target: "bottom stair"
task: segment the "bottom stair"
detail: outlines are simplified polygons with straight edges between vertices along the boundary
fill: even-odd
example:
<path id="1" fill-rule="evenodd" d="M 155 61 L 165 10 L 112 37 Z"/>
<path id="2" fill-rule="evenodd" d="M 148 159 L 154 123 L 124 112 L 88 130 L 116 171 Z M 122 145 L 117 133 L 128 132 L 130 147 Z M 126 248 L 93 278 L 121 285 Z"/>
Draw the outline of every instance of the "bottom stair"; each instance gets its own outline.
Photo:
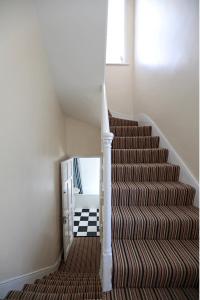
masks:
<path id="1" fill-rule="evenodd" d="M 121 300 L 119 299 L 126 300 L 135 300 L 133 299 L 140 300 L 170 300 L 174 299 L 179 300 L 197 300 L 198 298 L 198 290 L 194 289 L 176 289 L 178 288 L 172 289 L 159 288 L 157 289 L 140 289 L 128 288 L 126 289 L 115 289 L 111 292 L 105 294 L 103 299 L 108 300 L 116 300 L 114 299 Z"/>
<path id="2" fill-rule="evenodd" d="M 172 286 L 177 284 L 181 285 L 185 277 L 185 283 L 189 282 L 194 286 L 198 276 L 197 262 L 193 256 L 197 250 L 197 241 L 170 241 L 171 246 L 165 241 L 144 241 L 133 241 L 113 241 L 113 250 L 117 256 L 117 262 L 114 261 L 114 284 L 115 288 L 109 293 L 102 293 L 101 284 L 99 276 L 100 260 L 100 239 L 87 237 L 85 238 L 75 238 L 69 253 L 67 261 L 61 265 L 59 270 L 41 279 L 36 280 L 35 284 L 29 284 L 25 285 L 23 291 L 14 291 L 10 292 L 6 299 L 19 300 L 17 299 L 34 300 L 98 300 L 127 300 L 131 299 L 142 300 L 198 300 L 198 290 L 191 288 L 127 288 L 126 289 L 125 284 L 146 284 L 151 279 L 159 284 L 170 283 Z M 147 261 L 151 258 L 153 262 L 147 269 L 148 278 L 138 277 L 137 271 L 142 269 L 140 260 L 143 260 L 143 266 L 147 265 Z M 181 248 L 180 255 L 175 258 L 171 259 L 169 247 Z M 180 264 L 178 264 L 179 260 L 185 261 L 185 270 L 181 269 Z M 157 247 L 156 255 L 150 254 L 153 248 Z M 162 268 L 158 267 L 160 261 L 163 261 Z M 135 255 L 131 252 L 134 248 Z M 124 286 L 124 288 L 119 288 L 119 285 Z M 124 271 L 128 269 L 129 274 Z M 134 269 L 132 264 L 134 262 Z"/>
<path id="3" fill-rule="evenodd" d="M 153 287 L 163 288 L 168 287 L 185 288 L 189 287 L 192 288 L 198 286 L 198 277 L 199 273 L 198 268 L 198 240 L 117 240 L 112 242 L 113 246 L 113 287 L 117 288 L 130 287 L 132 288 Z"/>
<path id="4" fill-rule="evenodd" d="M 95 299 L 102 300 L 103 296 L 99 275 L 100 263 L 100 237 L 90 237 L 82 238 L 76 237 L 73 242 L 66 261 L 61 264 L 59 270 L 41 279 L 36 280 L 34 284 L 25 284 L 23 291 L 13 291 L 9 293 L 6 299 L 10 299 L 15 300 L 19 299 L 34 300 L 82 300 L 86 299 L 91 300 Z"/>

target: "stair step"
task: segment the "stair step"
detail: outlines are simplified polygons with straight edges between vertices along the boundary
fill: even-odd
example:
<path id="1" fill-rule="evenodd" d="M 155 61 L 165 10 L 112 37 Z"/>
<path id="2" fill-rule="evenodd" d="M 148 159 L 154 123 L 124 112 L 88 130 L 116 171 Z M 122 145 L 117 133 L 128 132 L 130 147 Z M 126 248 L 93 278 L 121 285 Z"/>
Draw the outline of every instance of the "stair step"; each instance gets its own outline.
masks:
<path id="1" fill-rule="evenodd" d="M 110 130 L 114 135 L 114 136 L 123 137 L 143 136 L 151 136 L 152 127 L 150 126 L 112 126 L 111 125 Z"/>
<path id="2" fill-rule="evenodd" d="M 194 200 L 195 190 L 192 186 L 179 182 L 122 182 L 114 182 L 112 185 L 112 206 L 148 206 L 157 205 L 155 206 L 164 205 L 192 205 Z"/>
<path id="3" fill-rule="evenodd" d="M 109 121 L 110 126 L 138 126 L 138 122 L 133 120 L 120 119 L 120 118 L 111 117 L 110 116 Z"/>
<path id="4" fill-rule="evenodd" d="M 137 287 L 141 288 L 146 287 L 160 288 L 165 287 L 177 288 L 182 287 L 186 288 L 187 287 L 193 288 L 198 286 L 198 240 L 168 240 L 113 240 L 112 244 L 113 254 L 113 288 L 133 287 Z"/>
<path id="5" fill-rule="evenodd" d="M 97 280 L 90 279 L 74 280 L 76 279 L 71 280 L 67 278 L 54 278 L 56 279 L 51 278 L 49 279 L 39 279 L 35 281 L 35 284 L 39 284 L 54 285 L 54 284 L 59 285 L 63 285 L 67 286 L 77 284 L 87 285 L 90 284 L 96 284 L 98 286 L 102 285 L 99 279 Z"/>
<path id="6" fill-rule="evenodd" d="M 90 274 L 84 274 L 86 275 L 82 274 L 80 275 L 79 273 L 71 274 L 73 273 L 66 272 L 61 269 L 58 269 L 60 270 L 56 272 L 49 275 L 48 274 L 48 278 L 61 278 L 59 277 L 68 278 L 70 280 L 79 280 L 81 281 L 86 279 L 93 280 L 99 280 L 99 276 L 98 274 L 94 274 L 88 275 Z"/>
<path id="7" fill-rule="evenodd" d="M 193 240 L 198 239 L 199 227 L 198 213 L 198 209 L 193 206 L 173 206 L 167 207 L 167 206 L 125 207 L 119 207 L 115 206 L 112 210 L 112 239 L 119 239 L 150 240 L 154 239 L 159 240 L 184 240 L 189 239 Z"/>
<path id="8" fill-rule="evenodd" d="M 66 271 L 64 271 L 65 266 L 66 268 L 66 263 L 62 263 L 59 269 L 59 270 L 55 272 L 48 275 L 49 276 L 60 275 L 62 275 L 60 276 L 65 275 L 70 278 L 80 278 L 78 279 L 87 278 L 99 278 L 99 275 L 96 273 L 74 273 Z"/>
<path id="9" fill-rule="evenodd" d="M 119 164 L 126 163 L 124 164 L 131 163 L 163 163 L 167 162 L 168 156 L 168 151 L 167 149 L 163 149 L 157 148 L 159 149 L 113 149 L 112 152 L 112 163 L 116 164 L 119 163 Z"/>
<path id="10" fill-rule="evenodd" d="M 147 136 L 129 137 L 116 137 L 118 136 L 114 137 L 112 144 L 112 148 L 115 149 L 142 149 L 149 148 L 147 149 L 154 148 L 158 148 L 159 146 L 159 137 L 157 136 Z"/>
<path id="11" fill-rule="evenodd" d="M 81 284 L 76 284 L 68 286 L 62 285 L 56 285 L 34 284 L 26 284 L 24 288 L 24 291 L 38 292 L 43 293 L 55 293 L 59 294 L 68 293 L 85 293 L 89 292 L 94 293 L 100 293 L 101 291 L 101 286 L 96 286 L 96 284 L 92 285 L 92 284 L 85 285 Z"/>
<path id="12" fill-rule="evenodd" d="M 15 299 L 38 300 L 81 300 L 86 299 L 90 300 L 95 299 L 102 299 L 102 293 L 91 293 L 93 292 L 85 293 L 77 293 L 75 294 L 65 293 L 61 295 L 56 293 L 49 293 L 49 295 L 48 295 L 45 293 L 31 292 L 27 292 L 13 291 L 8 295 L 7 299 Z"/>
<path id="13" fill-rule="evenodd" d="M 103 298 L 103 299 L 108 300 L 115 300 L 122 299 L 131 300 L 135 299 L 140 300 L 170 300 L 174 299 L 178 300 L 198 300 L 199 298 L 198 293 L 198 289 L 186 288 L 181 289 L 175 288 L 165 288 L 149 289 L 151 288 L 141 289 L 128 288 L 124 289 L 114 289 L 110 292 L 106 293 Z"/>
<path id="14" fill-rule="evenodd" d="M 175 165 L 166 163 L 158 164 L 160 163 L 157 163 L 153 164 L 112 164 L 112 181 L 115 182 L 120 181 L 124 182 L 129 181 L 136 181 L 134 182 L 143 181 L 141 182 L 148 181 L 178 181 L 179 178 L 180 168 L 178 165 Z"/>

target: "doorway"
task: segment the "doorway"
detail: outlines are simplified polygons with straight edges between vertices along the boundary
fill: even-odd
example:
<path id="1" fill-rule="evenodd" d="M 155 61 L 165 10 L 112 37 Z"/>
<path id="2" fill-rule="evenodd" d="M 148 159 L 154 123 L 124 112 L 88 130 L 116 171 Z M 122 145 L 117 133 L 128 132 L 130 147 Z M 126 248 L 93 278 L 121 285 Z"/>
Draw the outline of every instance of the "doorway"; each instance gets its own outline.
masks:
<path id="1" fill-rule="evenodd" d="M 88 158 L 82 157 L 73 158 L 73 183 L 74 205 L 74 222 L 73 231 L 74 237 L 95 237 L 99 236 L 99 202 L 100 180 L 100 157 L 86 157 Z"/>

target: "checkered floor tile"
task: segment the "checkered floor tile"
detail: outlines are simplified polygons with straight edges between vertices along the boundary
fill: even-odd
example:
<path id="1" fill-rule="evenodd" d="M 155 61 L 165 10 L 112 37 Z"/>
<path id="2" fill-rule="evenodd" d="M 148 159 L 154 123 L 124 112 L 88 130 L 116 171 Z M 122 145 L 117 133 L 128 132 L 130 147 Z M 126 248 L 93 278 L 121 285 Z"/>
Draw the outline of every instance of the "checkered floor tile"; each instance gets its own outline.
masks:
<path id="1" fill-rule="evenodd" d="M 74 236 L 88 236 L 90 237 L 99 236 L 99 209 L 76 209 L 74 215 L 74 227 L 73 232 L 74 230 Z"/>

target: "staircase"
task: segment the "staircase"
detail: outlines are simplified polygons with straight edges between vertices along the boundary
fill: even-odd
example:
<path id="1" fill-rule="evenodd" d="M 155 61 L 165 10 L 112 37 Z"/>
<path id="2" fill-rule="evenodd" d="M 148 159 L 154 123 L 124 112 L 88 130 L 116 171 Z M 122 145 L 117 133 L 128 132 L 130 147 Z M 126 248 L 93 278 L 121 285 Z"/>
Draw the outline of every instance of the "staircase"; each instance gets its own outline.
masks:
<path id="1" fill-rule="evenodd" d="M 159 137 L 151 137 L 151 126 L 138 126 L 138 122 L 114 118 L 110 114 L 110 129 L 115 135 L 112 146 L 112 240 L 113 262 L 113 291 L 106 295 L 106 299 L 198 299 L 198 235 L 199 229 L 198 224 L 198 209 L 193 206 L 195 191 L 192 186 L 179 182 L 180 167 L 167 162 L 168 156 L 168 149 L 159 149 Z"/>
<path id="2" fill-rule="evenodd" d="M 62 263 L 58 271 L 42 279 L 38 280 L 33 284 L 27 284 L 22 291 L 11 291 L 6 299 L 10 299 L 14 300 L 16 299 L 39 300 L 71 300 L 94 299 L 102 299 L 101 285 L 99 277 L 100 257 L 100 243 L 99 238 L 92 237 L 80 238 L 76 237 L 73 242 L 66 262 Z"/>
<path id="3" fill-rule="evenodd" d="M 198 210 L 193 204 L 195 193 L 194 188 L 186 184 L 179 182 L 179 175 L 180 167 L 167 162 L 168 156 L 168 150 L 159 148 L 159 137 L 151 137 L 151 126 L 138 126 L 137 122 L 114 118 L 110 115 L 110 127 L 115 136 L 112 145 L 112 240 L 113 262 L 113 291 L 103 294 L 99 277 L 100 257 L 100 238 L 75 238 L 71 248 L 66 262 L 62 264 L 58 271 L 30 285 L 25 285 L 23 291 L 11 291 L 6 299 L 57 300 L 101 299 L 110 300 L 127 300 L 131 299 L 142 300 L 167 300 L 171 299 L 190 300 L 198 300 L 198 235 L 199 231 Z"/>

